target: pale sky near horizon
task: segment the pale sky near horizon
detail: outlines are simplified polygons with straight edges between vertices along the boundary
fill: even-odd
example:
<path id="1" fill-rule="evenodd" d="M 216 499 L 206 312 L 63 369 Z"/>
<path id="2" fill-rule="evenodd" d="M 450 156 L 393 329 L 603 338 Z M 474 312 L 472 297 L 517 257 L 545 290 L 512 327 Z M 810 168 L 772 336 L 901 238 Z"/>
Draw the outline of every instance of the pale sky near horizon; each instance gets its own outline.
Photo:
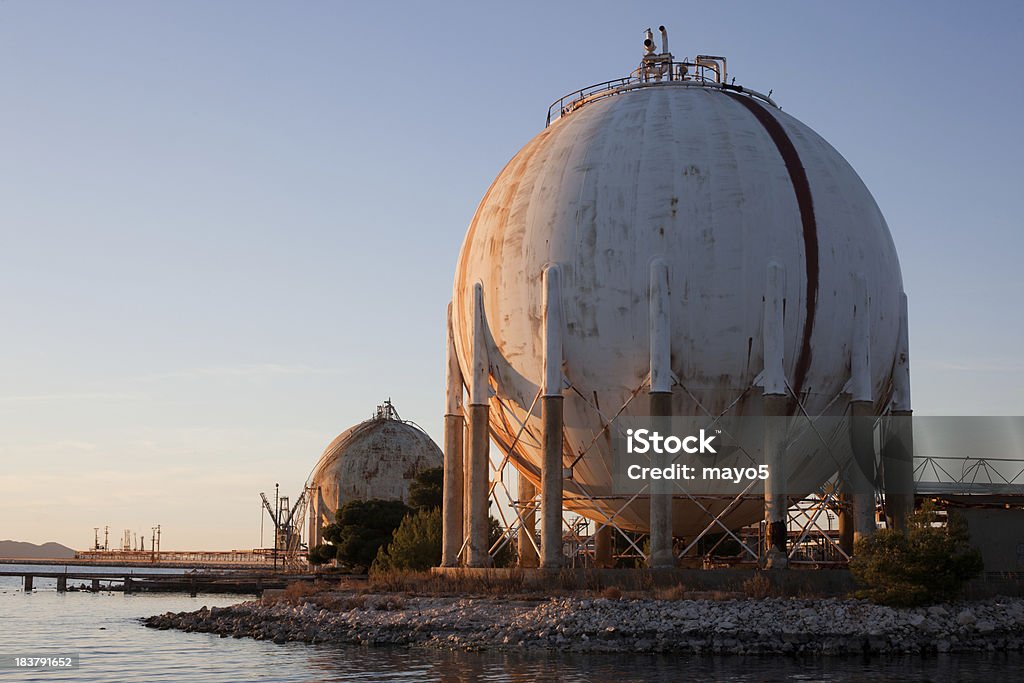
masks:
<path id="1" fill-rule="evenodd" d="M 1 538 L 87 547 L 96 526 L 142 531 L 161 523 L 164 548 L 248 548 L 259 543 L 260 490 L 296 496 L 326 443 L 386 399 L 441 441 L 444 313 L 465 228 L 486 188 L 512 155 L 543 127 L 547 105 L 572 89 L 628 74 L 640 59 L 643 29 L 665 23 L 675 55 L 725 54 L 738 83 L 767 93 L 835 146 L 860 174 L 882 208 L 899 251 L 910 308 L 914 404 L 919 415 L 1024 415 L 1024 361 L 1021 357 L 1024 232 L 1021 228 L 1024 6 L 1011 2 L 862 2 L 582 3 L 410 3 L 406 5 L 336 2 L 24 2 L 0 2 L 0 532 Z"/>

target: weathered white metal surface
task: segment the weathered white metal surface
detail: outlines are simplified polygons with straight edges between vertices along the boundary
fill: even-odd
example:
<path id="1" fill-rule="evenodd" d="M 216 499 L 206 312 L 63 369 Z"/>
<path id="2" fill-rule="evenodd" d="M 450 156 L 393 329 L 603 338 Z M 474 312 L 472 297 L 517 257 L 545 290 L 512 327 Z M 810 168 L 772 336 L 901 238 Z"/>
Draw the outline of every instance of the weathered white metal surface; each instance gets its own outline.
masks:
<path id="1" fill-rule="evenodd" d="M 757 414 L 761 391 L 749 391 L 764 366 L 763 329 L 766 267 L 773 261 L 785 270 L 784 366 L 786 381 L 810 415 L 844 413 L 849 397 L 836 399 L 849 381 L 856 273 L 863 273 L 871 303 L 871 394 L 887 402 L 899 343 L 902 283 L 897 257 L 886 223 L 867 189 L 843 157 L 811 129 L 789 115 L 746 96 L 717 89 L 662 83 L 594 101 L 545 128 L 511 160 L 486 193 L 470 226 L 455 275 L 453 317 L 456 349 L 465 377 L 473 377 L 473 337 L 485 340 L 491 386 L 491 426 L 496 443 L 513 451 L 512 462 L 537 484 L 541 459 L 538 396 L 543 386 L 543 269 L 554 262 L 561 269 L 564 373 L 571 386 L 565 397 L 565 464 L 583 454 L 566 485 L 567 507 L 604 520 L 626 501 L 610 498 L 611 436 L 606 426 L 621 408 L 623 415 L 645 415 L 648 402 L 631 400 L 648 380 L 650 346 L 647 295 L 650 261 L 663 257 L 671 270 L 672 372 L 683 386 L 674 388 L 674 414 L 694 410 L 687 391 L 710 413 Z M 790 492 L 810 491 L 837 470 L 835 462 L 809 446 L 788 455 Z M 682 537 L 707 524 L 691 502 L 676 500 L 674 532 Z M 647 500 L 634 500 L 615 519 L 624 528 L 647 528 Z M 749 502 L 729 519 L 752 521 L 761 516 L 761 505 Z M 478 282 L 482 301 L 475 308 L 473 290 Z M 726 503 L 711 502 L 709 510 L 721 509 Z"/>
<path id="2" fill-rule="evenodd" d="M 442 452 L 430 437 L 416 426 L 398 419 L 378 417 L 360 423 L 344 431 L 329 444 L 321 456 L 311 476 L 311 485 L 314 498 L 311 502 L 311 509 L 319 518 L 317 528 L 334 521 L 334 514 L 341 505 L 352 500 L 385 499 L 408 500 L 409 485 L 422 470 L 443 466 Z"/>

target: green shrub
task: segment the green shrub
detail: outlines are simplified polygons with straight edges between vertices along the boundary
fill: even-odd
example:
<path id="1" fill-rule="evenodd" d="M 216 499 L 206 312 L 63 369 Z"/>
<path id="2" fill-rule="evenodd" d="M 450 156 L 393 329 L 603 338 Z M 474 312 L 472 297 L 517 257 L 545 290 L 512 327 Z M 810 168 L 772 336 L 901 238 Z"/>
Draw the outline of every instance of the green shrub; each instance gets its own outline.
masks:
<path id="1" fill-rule="evenodd" d="M 424 470 L 417 475 L 409 488 L 409 506 L 417 510 L 428 510 L 434 508 L 441 508 L 443 501 L 443 468 L 439 467 Z"/>
<path id="2" fill-rule="evenodd" d="M 969 545 L 967 526 L 961 517 L 949 512 L 946 527 L 936 526 L 938 516 L 931 502 L 926 502 L 908 521 L 908 531 L 905 535 L 895 530 L 882 530 L 857 542 L 850 569 L 855 580 L 867 588 L 857 594 L 878 603 L 893 606 L 913 606 L 950 600 L 956 598 L 965 583 L 984 571 L 980 554 Z"/>
<path id="3" fill-rule="evenodd" d="M 412 570 L 421 571 L 439 565 L 441 560 L 442 534 L 442 523 L 441 512 L 439 508 L 420 510 L 405 517 L 394 533 L 389 546 L 380 548 L 372 565 L 372 571 L 377 572 L 393 570 Z"/>
<path id="4" fill-rule="evenodd" d="M 329 562 L 335 558 L 335 546 L 328 544 L 321 544 L 310 548 L 307 557 L 310 564 L 316 566 Z"/>
<path id="5" fill-rule="evenodd" d="M 393 533 L 410 510 L 405 504 L 397 500 L 375 500 L 351 501 L 341 506 L 336 513 L 336 522 L 325 526 L 323 533 L 324 539 L 335 546 L 336 559 L 345 567 L 356 570 L 364 570 L 370 567 L 380 548 L 387 545 L 391 540 Z"/>

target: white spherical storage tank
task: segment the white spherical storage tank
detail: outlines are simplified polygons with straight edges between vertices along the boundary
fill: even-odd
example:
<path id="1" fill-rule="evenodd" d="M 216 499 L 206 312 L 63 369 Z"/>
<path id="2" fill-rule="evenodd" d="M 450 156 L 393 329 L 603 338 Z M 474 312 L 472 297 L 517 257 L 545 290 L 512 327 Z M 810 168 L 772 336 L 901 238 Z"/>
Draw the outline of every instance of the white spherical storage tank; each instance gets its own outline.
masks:
<path id="1" fill-rule="evenodd" d="M 647 395 L 652 383 L 651 316 L 652 267 L 665 269 L 672 415 L 757 415 L 766 380 L 778 383 L 791 415 L 843 415 L 854 400 L 871 401 L 875 415 L 890 406 L 905 327 L 903 286 L 897 254 L 885 220 L 867 188 L 844 157 L 813 130 L 763 97 L 717 79 L 699 79 L 673 65 L 662 77 L 637 76 L 574 101 L 508 162 L 482 199 L 463 243 L 454 282 L 451 330 L 458 367 L 468 383 L 474 375 L 474 339 L 485 364 L 491 437 L 523 475 L 539 486 L 542 456 L 540 396 L 545 384 L 544 270 L 556 265 L 560 277 L 558 330 L 564 386 L 563 467 L 572 469 L 564 483 L 565 507 L 597 520 L 614 519 L 620 527 L 644 532 L 649 526 L 649 507 L 644 495 L 633 500 L 612 491 L 612 433 L 620 417 L 650 415 Z M 793 492 L 810 492 L 837 472 L 837 462 L 808 441 L 788 454 L 788 485 Z M 781 304 L 781 376 L 766 379 L 765 321 L 771 281 Z M 707 526 L 707 516 L 692 499 L 677 495 L 672 508 L 672 533 L 683 538 Z M 761 516 L 761 504 L 748 501 L 733 509 L 730 525 L 749 524 Z M 858 368 L 856 336 L 869 329 L 861 343 L 870 362 L 859 386 L 851 389 L 851 368 Z M 727 500 L 707 500 L 705 508 L 721 511 Z"/>

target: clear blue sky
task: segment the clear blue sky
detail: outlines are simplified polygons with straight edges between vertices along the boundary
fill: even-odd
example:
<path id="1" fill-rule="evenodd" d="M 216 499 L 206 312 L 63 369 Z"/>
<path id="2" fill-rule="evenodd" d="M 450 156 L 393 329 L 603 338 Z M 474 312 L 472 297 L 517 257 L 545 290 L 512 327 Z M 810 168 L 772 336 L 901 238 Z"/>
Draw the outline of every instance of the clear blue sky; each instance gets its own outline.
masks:
<path id="1" fill-rule="evenodd" d="M 0 538 L 87 546 L 94 526 L 140 530 L 162 523 L 165 548 L 252 548 L 259 540 L 259 490 L 297 494 L 325 444 L 387 397 L 439 440 L 443 397 L 443 324 L 457 253 L 476 204 L 504 163 L 542 127 L 548 103 L 572 89 L 627 74 L 639 60 L 643 29 L 665 23 L 676 55 L 725 54 L 737 82 L 765 92 L 831 142 L 856 167 L 886 215 L 901 257 L 910 304 L 914 402 L 920 414 L 1023 414 L 1024 365 L 1021 359 L 1024 232 L 1021 218 L 1024 6 L 1013 2 L 862 2 L 628 3 L 616 2 L 410 3 L 404 6 L 348 2 L 22 2 L 0 2 Z"/>

